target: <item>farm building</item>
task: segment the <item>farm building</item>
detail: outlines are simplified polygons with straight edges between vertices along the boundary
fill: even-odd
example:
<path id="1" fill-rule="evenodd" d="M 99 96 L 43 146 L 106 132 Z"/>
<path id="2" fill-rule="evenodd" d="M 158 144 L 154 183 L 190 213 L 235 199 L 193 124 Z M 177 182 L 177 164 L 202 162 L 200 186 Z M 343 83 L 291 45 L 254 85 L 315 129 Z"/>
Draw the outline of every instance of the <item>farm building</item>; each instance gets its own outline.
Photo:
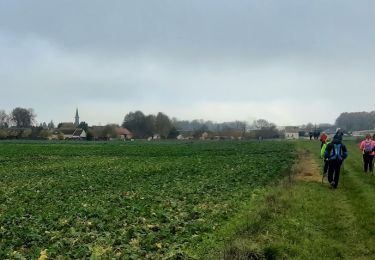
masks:
<path id="1" fill-rule="evenodd" d="M 82 129 L 78 128 L 62 128 L 55 130 L 52 137 L 54 139 L 58 139 L 58 135 L 61 134 L 63 135 L 63 139 L 66 140 L 79 140 L 86 139 L 87 135 L 86 131 Z"/>
<path id="2" fill-rule="evenodd" d="M 285 128 L 285 138 L 288 139 L 299 139 L 299 128 L 295 126 L 288 126 L 286 127 Z"/>
<path id="3" fill-rule="evenodd" d="M 176 130 L 180 133 L 179 134 L 176 138 L 178 140 L 191 140 L 195 138 L 193 136 L 194 132 L 195 131 L 184 130 Z"/>
<path id="4" fill-rule="evenodd" d="M 133 137 L 133 135 L 127 128 L 119 127 L 117 129 L 116 127 L 116 132 L 118 139 L 122 139 L 123 140 L 128 139 L 132 139 Z"/>
<path id="5" fill-rule="evenodd" d="M 207 140 L 209 138 L 209 134 L 206 132 L 202 133 L 202 134 L 200 139 L 203 140 Z"/>
<path id="6" fill-rule="evenodd" d="M 363 137 L 367 135 L 369 135 L 374 136 L 375 134 L 375 130 L 362 130 L 360 131 L 353 131 L 352 134 L 353 136 L 358 137 Z"/>
<path id="7" fill-rule="evenodd" d="M 118 140 L 118 139 L 122 140 L 131 139 L 133 138 L 133 134 L 126 128 L 120 127 L 113 124 L 112 125 L 100 126 L 93 126 L 88 129 L 92 133 L 94 140 Z"/>

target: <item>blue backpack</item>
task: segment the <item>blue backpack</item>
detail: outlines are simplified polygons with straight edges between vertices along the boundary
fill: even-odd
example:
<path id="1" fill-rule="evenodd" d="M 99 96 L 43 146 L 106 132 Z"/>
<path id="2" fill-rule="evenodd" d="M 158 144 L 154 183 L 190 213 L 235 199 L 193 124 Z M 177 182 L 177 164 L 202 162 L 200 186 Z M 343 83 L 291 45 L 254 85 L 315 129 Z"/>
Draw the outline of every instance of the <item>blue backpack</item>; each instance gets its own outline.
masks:
<path id="1" fill-rule="evenodd" d="M 333 145 L 330 155 L 330 159 L 333 160 L 337 159 L 342 160 L 343 160 L 342 144 L 333 144 Z"/>

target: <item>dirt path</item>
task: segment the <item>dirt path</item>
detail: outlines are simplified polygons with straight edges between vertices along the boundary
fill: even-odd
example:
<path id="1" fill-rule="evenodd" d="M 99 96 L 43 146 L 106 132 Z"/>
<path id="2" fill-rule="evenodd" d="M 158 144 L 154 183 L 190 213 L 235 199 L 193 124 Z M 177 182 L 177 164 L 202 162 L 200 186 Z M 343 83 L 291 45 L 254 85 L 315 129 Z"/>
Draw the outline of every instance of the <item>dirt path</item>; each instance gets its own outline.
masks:
<path id="1" fill-rule="evenodd" d="M 293 171 L 295 174 L 295 179 L 300 181 L 321 182 L 322 177 L 321 172 L 320 165 L 318 165 L 317 160 L 313 158 L 312 159 L 311 153 L 310 153 L 306 150 L 302 150 L 298 152 L 300 153 L 299 154 L 297 163 L 293 166 Z"/>

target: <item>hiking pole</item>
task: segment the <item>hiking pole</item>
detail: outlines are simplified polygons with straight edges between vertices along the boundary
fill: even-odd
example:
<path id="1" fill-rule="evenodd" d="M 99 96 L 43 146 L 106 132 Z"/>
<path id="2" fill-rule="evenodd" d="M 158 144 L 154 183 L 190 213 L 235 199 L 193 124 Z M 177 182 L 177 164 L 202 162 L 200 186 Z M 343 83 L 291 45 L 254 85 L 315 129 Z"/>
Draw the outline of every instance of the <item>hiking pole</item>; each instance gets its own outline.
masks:
<path id="1" fill-rule="evenodd" d="M 343 178 L 342 176 L 342 183 L 344 187 L 344 180 L 343 182 L 344 178 L 344 175 L 346 175 L 345 166 L 345 158 L 342 163 L 342 171 L 343 175 L 342 173 Z"/>
<path id="2" fill-rule="evenodd" d="M 321 182 L 323 185 L 324 181 L 324 178 L 326 174 L 325 171 L 325 164 L 329 162 L 326 162 L 324 158 L 323 159 L 323 165 L 322 178 Z"/>

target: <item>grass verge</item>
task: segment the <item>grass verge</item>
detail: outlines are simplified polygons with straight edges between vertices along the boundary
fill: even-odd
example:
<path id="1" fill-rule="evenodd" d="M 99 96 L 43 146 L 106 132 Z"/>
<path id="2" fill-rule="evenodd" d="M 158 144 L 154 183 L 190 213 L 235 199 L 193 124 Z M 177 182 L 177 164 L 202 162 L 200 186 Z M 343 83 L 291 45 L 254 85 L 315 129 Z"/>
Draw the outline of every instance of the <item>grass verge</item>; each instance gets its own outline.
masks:
<path id="1" fill-rule="evenodd" d="M 253 200 L 251 208 L 238 220 L 235 234 L 225 242 L 224 250 L 217 254 L 212 258 L 235 259 L 339 259 L 375 259 L 375 235 L 374 184 L 375 177 L 368 176 L 361 172 L 362 167 L 360 154 L 355 142 L 347 142 L 350 156 L 345 165 L 345 173 L 342 177 L 337 190 L 330 190 L 327 183 L 322 184 L 320 176 L 319 144 L 315 142 L 298 142 L 299 163 L 294 169 L 295 176 L 291 181 L 287 179 L 276 187 L 269 189 Z"/>

